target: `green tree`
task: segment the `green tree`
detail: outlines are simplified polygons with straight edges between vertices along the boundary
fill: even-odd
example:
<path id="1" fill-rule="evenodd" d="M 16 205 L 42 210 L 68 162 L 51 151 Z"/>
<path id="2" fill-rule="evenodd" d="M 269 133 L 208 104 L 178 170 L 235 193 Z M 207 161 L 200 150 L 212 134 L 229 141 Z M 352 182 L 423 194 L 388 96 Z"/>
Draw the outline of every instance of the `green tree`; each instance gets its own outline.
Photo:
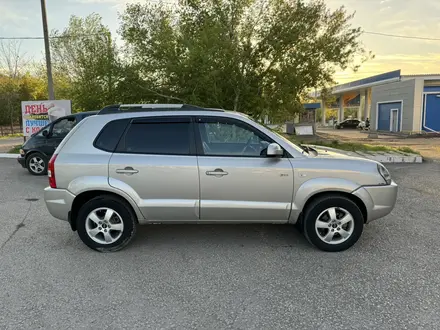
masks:
<path id="1" fill-rule="evenodd" d="M 38 80 L 33 78 L 27 70 L 29 69 L 29 60 L 25 53 L 21 52 L 21 46 L 20 42 L 14 41 L 2 41 L 0 44 L 0 126 L 9 125 L 12 132 L 16 124 L 21 124 L 21 101 L 30 100 L 40 96 L 39 89 L 41 85 Z"/>
<path id="2" fill-rule="evenodd" d="M 369 56 L 359 42 L 360 29 L 351 27 L 350 22 L 353 16 L 342 7 L 334 11 L 329 10 L 323 0 L 186 0 L 173 7 L 162 4 L 129 4 L 121 16 L 122 22 L 120 32 L 126 44 L 127 57 L 139 70 L 140 78 L 148 82 L 149 88 L 157 94 L 160 101 L 173 99 L 200 105 L 226 108 L 251 114 L 256 117 L 267 115 L 280 120 L 300 111 L 302 100 L 311 88 L 321 89 L 332 83 L 332 77 L 336 68 L 344 69 L 351 65 L 356 70 L 358 65 Z"/>
<path id="3" fill-rule="evenodd" d="M 103 25 L 101 17 L 95 13 L 84 18 L 72 16 L 67 27 L 61 32 L 55 29 L 51 34 L 51 45 L 53 56 L 53 63 L 55 74 L 55 82 L 63 87 L 59 91 L 66 96 L 70 96 L 73 107 L 79 110 L 93 110 L 98 109 L 107 104 L 115 102 L 118 98 L 115 92 L 120 80 L 121 66 L 117 47 L 108 28 Z M 55 95 L 60 98 L 58 94 Z"/>

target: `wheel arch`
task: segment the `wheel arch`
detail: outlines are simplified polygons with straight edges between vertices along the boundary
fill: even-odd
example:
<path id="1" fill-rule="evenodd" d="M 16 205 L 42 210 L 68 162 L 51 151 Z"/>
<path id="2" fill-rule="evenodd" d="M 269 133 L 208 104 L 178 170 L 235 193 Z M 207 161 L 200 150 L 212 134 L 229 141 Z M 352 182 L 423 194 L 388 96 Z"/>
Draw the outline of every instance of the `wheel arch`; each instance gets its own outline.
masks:
<path id="1" fill-rule="evenodd" d="M 293 206 L 289 222 L 294 224 L 302 220 L 303 213 L 307 206 L 316 199 L 326 195 L 337 195 L 345 197 L 353 201 L 361 210 L 364 218 L 364 222 L 366 222 L 368 216 L 367 207 L 364 202 L 360 197 L 354 195 L 353 192 L 359 189 L 359 185 L 351 181 L 343 179 L 333 178 L 317 178 L 306 181 L 302 184 L 297 191 L 294 197 Z"/>
<path id="2" fill-rule="evenodd" d="M 30 149 L 32 150 L 28 150 L 25 155 L 25 160 L 27 163 L 28 158 L 32 155 L 36 153 L 39 153 L 43 155 L 48 160 L 51 158 L 45 153 L 40 150 L 36 149 Z"/>
<path id="3" fill-rule="evenodd" d="M 120 200 L 129 207 L 131 212 L 135 215 L 136 221 L 139 223 L 140 212 L 137 209 L 129 199 L 115 192 L 106 190 L 88 190 L 82 192 L 75 197 L 72 204 L 71 210 L 69 213 L 69 222 L 73 231 L 76 231 L 76 220 L 80 209 L 85 203 L 94 198 L 100 196 L 110 196 Z"/>
<path id="4" fill-rule="evenodd" d="M 351 193 L 348 193 L 343 191 L 339 191 L 335 190 L 336 191 L 326 191 L 317 193 L 311 196 L 306 202 L 301 212 L 300 218 L 302 219 L 302 216 L 304 212 L 308 207 L 309 205 L 318 199 L 329 196 L 336 197 L 344 197 L 350 200 L 356 204 L 359 208 L 363 216 L 364 223 L 367 223 L 366 222 L 368 218 L 368 214 L 366 206 L 362 200 L 358 197 Z"/>

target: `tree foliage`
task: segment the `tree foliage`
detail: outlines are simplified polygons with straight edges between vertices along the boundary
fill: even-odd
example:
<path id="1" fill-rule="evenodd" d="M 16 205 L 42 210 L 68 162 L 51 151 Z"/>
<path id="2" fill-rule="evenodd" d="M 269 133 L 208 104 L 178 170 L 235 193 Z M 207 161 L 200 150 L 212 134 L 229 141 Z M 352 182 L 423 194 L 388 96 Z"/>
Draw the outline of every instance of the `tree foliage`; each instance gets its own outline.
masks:
<path id="1" fill-rule="evenodd" d="M 356 59 L 360 56 L 362 61 L 368 55 L 359 42 L 360 28 L 351 28 L 350 23 L 352 16 L 343 8 L 333 11 L 329 10 L 323 1 L 285 0 L 188 0 L 179 2 L 178 6 L 172 7 L 162 4 L 129 4 L 123 14 L 120 31 L 133 64 L 138 67 L 143 78 L 148 79 L 155 90 L 165 95 L 170 95 L 187 103 L 226 108 L 249 113 L 258 116 L 269 114 L 273 117 L 284 117 L 299 111 L 304 95 L 312 88 L 322 88 L 331 83 L 333 74 L 336 68 L 346 69 L 350 64 L 356 68 Z"/>
<path id="2" fill-rule="evenodd" d="M 244 112 L 260 118 L 267 115 L 274 121 L 284 120 L 302 109 L 301 102 L 308 100 L 308 93 L 313 89 L 324 90 L 333 83 L 332 77 L 336 69 L 356 68 L 370 57 L 358 40 L 362 30 L 351 27 L 352 16 L 342 7 L 333 11 L 327 8 L 323 0 L 181 0 L 175 5 L 153 2 L 128 4 L 120 17 L 120 34 L 123 40 L 118 45 L 99 15 L 92 14 L 84 18 L 72 16 L 65 29 L 51 31 L 51 43 L 54 85 L 57 99 L 71 99 L 74 111 L 93 110 L 112 103 L 188 103 L 203 106 L 216 107 Z M 41 62 L 32 72 L 20 51 L 19 44 L 4 44 L 0 49 L 0 125 L 20 121 L 20 100 L 47 99 L 46 67 Z"/>
<path id="3" fill-rule="evenodd" d="M 67 27 L 61 32 L 57 30 L 52 31 L 51 36 L 52 59 L 54 71 L 57 79 L 65 83 L 65 87 L 69 89 L 68 93 L 76 106 L 83 110 L 95 110 L 115 100 L 115 91 L 120 80 L 120 61 L 118 55 L 118 50 L 108 28 L 103 25 L 101 17 L 95 13 L 84 18 L 72 16 Z"/>
<path id="4" fill-rule="evenodd" d="M 45 98 L 45 88 L 43 82 L 37 77 L 30 74 L 28 70 L 29 66 L 29 59 L 24 52 L 21 51 L 21 44 L 16 41 L 2 41 L 0 44 L 0 126 L 8 125 L 12 127 L 16 124 L 21 122 L 21 100 L 32 100 Z"/>

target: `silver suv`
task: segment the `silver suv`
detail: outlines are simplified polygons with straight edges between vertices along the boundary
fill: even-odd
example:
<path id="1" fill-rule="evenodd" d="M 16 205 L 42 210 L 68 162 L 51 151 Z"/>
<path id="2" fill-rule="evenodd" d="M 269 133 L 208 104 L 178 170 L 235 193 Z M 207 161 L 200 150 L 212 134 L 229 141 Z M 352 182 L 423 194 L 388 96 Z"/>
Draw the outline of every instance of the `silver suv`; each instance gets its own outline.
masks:
<path id="1" fill-rule="evenodd" d="M 102 252 L 120 250 L 135 236 L 137 224 L 170 223 L 258 223 L 296 224 L 311 244 L 325 251 L 342 251 L 356 243 L 362 233 L 364 224 L 390 214 L 396 202 L 397 188 L 386 168 L 378 162 L 329 152 L 319 153 L 314 150 L 300 147 L 243 114 L 213 109 L 206 109 L 185 105 L 130 105 L 105 108 L 98 114 L 84 119 L 69 133 L 56 150 L 48 165 L 49 186 L 45 190 L 45 202 L 50 213 L 58 219 L 67 220 L 85 244 L 91 248 Z"/>

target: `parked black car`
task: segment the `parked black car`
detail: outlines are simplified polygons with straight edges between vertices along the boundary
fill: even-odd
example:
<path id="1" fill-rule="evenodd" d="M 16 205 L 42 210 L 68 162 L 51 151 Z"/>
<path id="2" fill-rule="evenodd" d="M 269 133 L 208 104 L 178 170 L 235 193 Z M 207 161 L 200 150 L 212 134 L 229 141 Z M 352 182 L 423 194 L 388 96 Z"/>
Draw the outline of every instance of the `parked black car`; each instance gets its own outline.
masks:
<path id="1" fill-rule="evenodd" d="M 30 173 L 34 175 L 45 175 L 47 172 L 47 168 L 48 162 L 56 149 L 63 139 L 75 125 L 85 118 L 92 115 L 96 115 L 99 111 L 89 111 L 85 112 L 77 113 L 60 118 L 55 121 L 50 123 L 40 130 L 39 132 L 35 133 L 25 142 L 20 150 L 20 155 L 17 160 L 23 168 L 27 168 Z"/>
<path id="2" fill-rule="evenodd" d="M 358 126 L 360 122 L 358 119 L 348 119 L 338 123 L 337 123 L 335 127 L 338 129 L 347 128 L 356 129 Z"/>

